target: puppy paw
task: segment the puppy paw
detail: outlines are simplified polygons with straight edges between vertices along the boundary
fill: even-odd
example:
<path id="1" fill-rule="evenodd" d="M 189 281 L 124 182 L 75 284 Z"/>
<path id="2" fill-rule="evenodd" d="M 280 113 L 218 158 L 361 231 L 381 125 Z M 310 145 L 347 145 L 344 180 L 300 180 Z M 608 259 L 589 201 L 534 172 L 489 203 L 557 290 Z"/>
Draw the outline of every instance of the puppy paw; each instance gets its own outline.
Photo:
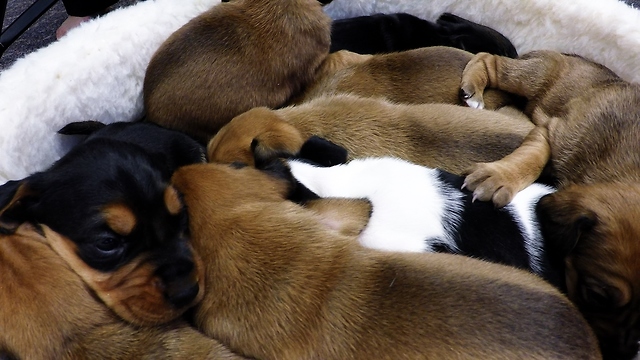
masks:
<path id="1" fill-rule="evenodd" d="M 489 84 L 489 70 L 487 66 L 488 63 L 492 57 L 492 55 L 487 53 L 478 53 L 466 65 L 462 75 L 460 87 L 460 96 L 462 101 L 466 103 L 469 107 L 482 109 L 485 107 L 484 104 L 483 94 L 485 89 Z"/>
<path id="2" fill-rule="evenodd" d="M 478 163 L 471 168 L 466 177 L 463 187 L 473 191 L 473 200 L 492 201 L 496 207 L 500 208 L 510 203 L 519 190 L 518 183 L 512 180 L 512 177 L 506 169 L 497 162 L 491 163 Z"/>

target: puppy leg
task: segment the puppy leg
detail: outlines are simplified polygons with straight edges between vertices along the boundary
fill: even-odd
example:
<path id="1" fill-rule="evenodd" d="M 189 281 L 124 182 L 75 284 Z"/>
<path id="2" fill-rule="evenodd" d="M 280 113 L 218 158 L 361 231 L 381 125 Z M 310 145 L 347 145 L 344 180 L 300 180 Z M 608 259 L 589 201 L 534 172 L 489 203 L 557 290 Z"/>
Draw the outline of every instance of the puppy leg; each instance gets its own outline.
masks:
<path id="1" fill-rule="evenodd" d="M 489 163 L 476 163 L 469 171 L 463 186 L 473 191 L 473 200 L 491 201 L 498 207 L 502 207 L 508 204 L 517 193 L 533 183 L 539 177 L 550 158 L 551 154 L 548 136 L 549 130 L 556 118 L 550 118 L 540 111 L 535 111 L 533 118 L 537 125 L 525 138 L 521 146 L 500 160 Z"/>
<path id="2" fill-rule="evenodd" d="M 461 96 L 468 106 L 474 108 L 484 108 L 483 94 L 486 88 L 494 88 L 525 97 L 530 100 L 536 98 L 548 89 L 550 79 L 556 78 L 560 68 L 555 58 L 542 54 L 531 53 L 526 57 L 515 59 L 484 53 L 479 53 L 470 60 L 463 71 L 461 82 Z"/>

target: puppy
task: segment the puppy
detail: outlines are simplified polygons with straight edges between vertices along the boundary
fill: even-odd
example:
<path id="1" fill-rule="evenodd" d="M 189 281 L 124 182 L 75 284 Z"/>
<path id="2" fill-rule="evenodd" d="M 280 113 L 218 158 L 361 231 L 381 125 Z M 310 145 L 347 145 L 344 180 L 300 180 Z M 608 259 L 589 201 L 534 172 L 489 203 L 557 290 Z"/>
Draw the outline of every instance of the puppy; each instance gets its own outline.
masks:
<path id="1" fill-rule="evenodd" d="M 93 295 L 80 278 L 52 248 L 53 244 L 66 242 L 61 236 L 45 226 L 36 226 L 26 223 L 16 228 L 11 235 L 0 235 L 0 278 L 2 282 L 0 289 L 0 359 L 144 359 L 241 359 L 219 343 L 203 335 L 180 320 L 160 326 L 148 327 L 135 326 L 121 320 Z"/>
<path id="2" fill-rule="evenodd" d="M 259 158 L 267 159 L 286 154 L 297 154 L 305 140 L 312 135 L 320 136 L 346 149 L 352 158 L 367 157 L 394 156 L 418 164 L 431 167 L 440 167 L 452 173 L 461 173 L 474 163 L 483 159 L 496 160 L 516 149 L 533 126 L 529 121 L 490 111 L 480 111 L 460 106 L 444 104 L 405 105 L 392 103 L 382 99 L 364 98 L 348 95 L 322 97 L 306 103 L 277 110 L 271 110 L 263 107 L 255 108 L 236 117 L 216 134 L 208 144 L 207 153 L 210 162 L 230 163 L 236 161 L 254 165 L 254 154 Z"/>
<path id="3" fill-rule="evenodd" d="M 485 202 L 474 201 L 471 192 L 460 189 L 464 178 L 441 170 L 416 165 L 399 158 L 357 158 L 348 163 L 327 167 L 321 167 L 300 159 L 290 159 L 287 163 L 294 178 L 320 198 L 365 198 L 371 203 L 372 209 L 369 221 L 358 237 L 361 244 L 369 248 L 391 251 L 430 252 L 438 251 L 464 255 L 526 269 L 559 286 L 558 271 L 552 267 L 546 254 L 534 208 L 539 198 L 554 191 L 551 187 L 536 183 L 519 192 L 510 204 L 500 210 Z"/>
<path id="4" fill-rule="evenodd" d="M 527 54 L 516 60 L 481 53 L 471 61 L 465 70 L 461 86 L 470 106 L 483 107 L 482 92 L 485 87 L 494 87 L 524 96 L 528 99 L 526 109 L 536 126 L 525 139 L 521 147 L 499 161 L 479 164 L 472 168 L 465 183 L 480 200 L 492 200 L 498 207 L 510 200 L 516 192 L 529 184 L 549 162 L 558 180 L 559 188 L 557 193 L 542 198 L 537 208 L 545 238 L 556 248 L 558 259 L 566 271 L 566 284 L 568 295 L 584 314 L 598 335 L 605 357 L 619 359 L 632 358 L 637 352 L 640 335 L 640 264 L 636 260 L 640 255 L 640 246 L 636 240 L 640 235 L 637 216 L 640 212 L 640 143 L 637 135 L 640 131 L 640 86 L 623 81 L 609 69 L 580 57 L 548 51 L 540 51 Z"/>
<path id="5" fill-rule="evenodd" d="M 465 105 L 460 96 L 459 84 L 464 68 L 474 55 L 469 52 L 451 47 L 435 46 L 388 54 L 372 55 L 361 55 L 346 51 L 330 54 L 323 63 L 317 76 L 301 95 L 292 100 L 291 104 L 298 104 L 323 95 L 331 95 L 347 93 L 367 97 L 383 97 L 394 102 L 417 104 L 432 103 L 443 103 Z M 519 103 L 517 97 L 490 88 L 485 94 L 487 109 L 495 110 L 509 105 L 518 107 Z"/>
<path id="6" fill-rule="evenodd" d="M 65 237 L 56 247 L 56 251 L 72 262 L 68 263 L 109 307 L 125 319 L 135 324 L 160 323 L 176 318 L 201 296 L 201 269 L 188 241 L 187 215 L 179 195 L 167 182 L 177 166 L 203 161 L 203 148 L 183 134 L 146 123 L 122 123 L 108 126 L 96 132 L 45 171 L 34 174 L 20 181 L 12 181 L 0 188 L 0 223 L 7 234 L 25 222 L 47 225 Z M 139 312 L 145 314 L 144 320 L 138 316 Z M 156 143 L 147 142 L 152 138 Z"/>
<path id="7" fill-rule="evenodd" d="M 143 93 L 147 119 L 169 128 L 181 130 L 205 142 L 222 126 L 235 116 L 256 106 L 279 107 L 296 94 L 312 79 L 321 62 L 328 53 L 330 44 L 330 18 L 322 11 L 322 6 L 332 0 L 286 0 L 276 1 L 254 0 L 235 0 L 218 5 L 192 20 L 169 37 L 152 58 L 144 80 Z"/>
<path id="8" fill-rule="evenodd" d="M 596 341 L 586 323 L 570 302 L 554 288 L 534 275 L 517 269 L 456 255 L 443 254 L 390 253 L 364 248 L 352 239 L 327 228 L 314 212 L 287 200 L 290 187 L 289 181 L 251 167 L 238 168 L 222 164 L 200 164 L 179 168 L 173 176 L 173 185 L 183 196 L 189 212 L 193 245 L 206 267 L 206 294 L 194 311 L 194 324 L 207 335 L 220 340 L 241 355 L 263 359 L 418 359 L 443 358 L 476 359 L 481 358 L 600 359 Z"/>
<path id="9" fill-rule="evenodd" d="M 396 52 L 431 46 L 449 46 L 469 51 L 473 53 L 486 52 L 515 58 L 518 54 L 512 43 L 504 36 L 493 29 L 467 20 L 449 13 L 442 14 L 434 23 L 406 13 L 396 13 L 392 14 L 379 14 L 334 20 L 331 29 L 331 43 L 330 52 L 342 50 L 347 50 L 362 54 L 374 54 Z"/>

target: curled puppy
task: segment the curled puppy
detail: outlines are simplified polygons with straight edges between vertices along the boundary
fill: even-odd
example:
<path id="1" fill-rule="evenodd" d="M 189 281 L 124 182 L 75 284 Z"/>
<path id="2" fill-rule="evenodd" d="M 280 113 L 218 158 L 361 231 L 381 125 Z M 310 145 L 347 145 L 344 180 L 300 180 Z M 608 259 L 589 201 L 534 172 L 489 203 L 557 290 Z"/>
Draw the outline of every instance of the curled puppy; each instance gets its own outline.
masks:
<path id="1" fill-rule="evenodd" d="M 605 358 L 629 359 L 637 355 L 640 338 L 640 258 L 640 224 L 637 220 L 640 213 L 640 106 L 640 85 L 628 83 L 603 66 L 577 56 L 548 51 L 538 51 L 524 55 L 516 60 L 480 53 L 468 65 L 463 76 L 461 87 L 470 105 L 482 107 L 484 87 L 493 87 L 527 97 L 526 111 L 536 126 L 514 152 L 495 162 L 477 164 L 471 168 L 466 183 L 479 199 L 493 201 L 498 207 L 509 201 L 517 191 L 531 183 L 549 163 L 559 184 L 558 192 L 542 198 L 537 208 L 545 238 L 555 245 L 558 260 L 565 271 L 567 294 L 581 310 L 598 335 Z"/>
<path id="2" fill-rule="evenodd" d="M 362 157 L 393 156 L 426 166 L 442 168 L 453 173 L 461 173 L 480 159 L 499 159 L 520 145 L 523 138 L 533 127 L 530 121 L 493 112 L 446 104 L 405 105 L 392 103 L 382 99 L 365 98 L 349 95 L 322 97 L 300 105 L 274 110 L 261 107 L 253 109 L 238 116 L 218 132 L 208 144 L 207 153 L 210 162 L 232 163 L 236 161 L 254 165 L 254 156 L 267 159 L 286 154 L 296 154 L 307 139 L 313 135 L 322 137 L 346 149 L 352 158 Z"/>
<path id="3" fill-rule="evenodd" d="M 461 105 L 467 105 L 460 97 L 460 81 L 465 66 L 473 57 L 472 53 L 451 47 L 434 46 L 388 54 L 370 55 L 362 55 L 347 51 L 340 51 L 329 55 L 322 64 L 314 81 L 308 85 L 303 93 L 291 101 L 292 104 L 298 104 L 324 95 L 351 94 L 367 97 L 383 97 L 394 102 L 415 104 L 434 103 L 443 103 Z M 519 106 L 519 100 L 516 96 L 494 89 L 488 89 L 484 94 L 486 109 L 494 110 L 508 106 Z"/>
<path id="4" fill-rule="evenodd" d="M 145 76 L 143 90 L 147 120 L 174 129 L 178 129 L 205 142 L 222 126 L 238 114 L 257 106 L 277 107 L 282 105 L 301 90 L 312 79 L 321 62 L 328 53 L 330 44 L 330 18 L 322 11 L 322 6 L 332 0 L 285 0 L 275 1 L 253 0 L 233 0 L 217 6 L 195 18 L 171 35 L 152 57 Z"/>
<path id="5" fill-rule="evenodd" d="M 568 300 L 554 288 L 536 276 L 514 268 L 451 254 L 388 253 L 365 248 L 350 238 L 329 230 L 316 213 L 285 199 L 291 187 L 289 181 L 251 167 L 239 168 L 222 164 L 201 164 L 183 167 L 174 174 L 172 184 L 184 197 L 189 213 L 193 245 L 206 267 L 206 293 L 194 311 L 194 322 L 197 328 L 245 356 L 263 359 L 420 359 L 447 358 L 470 359 L 486 358 L 499 359 L 600 359 L 595 338 L 581 316 Z"/>
<path id="6" fill-rule="evenodd" d="M 0 234 L 0 304 L 0 359 L 85 359 L 89 360 L 110 359 L 209 359 L 213 360 L 232 359 L 241 359 L 218 342 L 205 336 L 181 320 L 158 326 L 148 327 L 129 324 L 118 317 L 104 304 L 100 302 L 82 280 L 52 248 L 52 244 L 65 241 L 62 236 L 45 226 L 36 226 L 26 223 L 21 225 L 9 235 Z"/>
<path id="7" fill-rule="evenodd" d="M 393 14 L 377 14 L 336 20 L 332 22 L 330 52 L 342 50 L 347 50 L 362 54 L 372 54 L 396 52 L 431 46 L 449 46 L 469 51 L 473 53 L 484 52 L 516 58 L 517 54 L 515 47 L 505 36 L 493 29 L 470 21 L 449 13 L 442 14 L 434 23 L 406 13 L 395 13 Z"/>
<path id="8" fill-rule="evenodd" d="M 187 215 L 179 195 L 169 184 L 169 179 L 176 167 L 203 161 L 203 148 L 192 139 L 183 134 L 148 123 L 121 123 L 107 126 L 97 131 L 46 170 L 32 175 L 20 181 L 12 181 L 0 187 L 0 223 L 5 233 L 9 233 L 25 222 L 44 224 L 63 235 L 62 241 L 56 242 L 54 248 L 96 293 L 109 306 L 126 320 L 137 324 L 162 323 L 180 316 L 188 307 L 202 296 L 201 266 L 188 241 Z"/>
<path id="9" fill-rule="evenodd" d="M 560 287 L 559 271 L 552 266 L 547 255 L 534 209 L 536 204 L 541 197 L 554 191 L 551 187 L 536 183 L 519 192 L 510 204 L 500 209 L 484 202 L 475 201 L 470 191 L 460 189 L 464 178 L 438 169 L 422 167 L 398 158 L 357 158 L 347 163 L 328 167 L 320 167 L 303 160 L 293 159 L 287 162 L 293 177 L 314 194 L 322 198 L 362 198 L 370 201 L 372 209 L 369 221 L 358 236 L 360 243 L 370 248 L 391 251 L 432 252 L 437 251 L 464 255 L 526 269 Z"/>

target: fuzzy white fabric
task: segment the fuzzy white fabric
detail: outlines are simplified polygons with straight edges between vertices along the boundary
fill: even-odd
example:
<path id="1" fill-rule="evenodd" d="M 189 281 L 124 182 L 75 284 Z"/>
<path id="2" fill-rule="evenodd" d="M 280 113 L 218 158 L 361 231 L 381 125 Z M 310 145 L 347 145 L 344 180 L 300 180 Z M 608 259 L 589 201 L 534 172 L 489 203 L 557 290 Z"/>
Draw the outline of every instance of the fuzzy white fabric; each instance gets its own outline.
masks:
<path id="1" fill-rule="evenodd" d="M 142 86 L 145 70 L 152 55 L 168 36 L 189 20 L 220 2 L 220 0 L 148 0 L 132 6 L 116 10 L 104 16 L 85 23 L 69 32 L 65 37 L 16 61 L 14 65 L 0 73 L 0 166 L 0 184 L 13 179 L 21 179 L 36 171 L 42 170 L 68 151 L 75 141 L 55 133 L 63 126 L 73 121 L 96 120 L 106 123 L 138 119 L 142 113 Z"/>
<path id="2" fill-rule="evenodd" d="M 640 11 L 618 0 L 417 0 L 335 0 L 324 9 L 332 18 L 337 19 L 379 13 L 405 12 L 434 22 L 442 12 L 449 12 L 470 20 L 493 28 L 510 39 L 520 54 L 535 50 L 545 49 L 577 54 L 605 65 L 628 81 L 640 83 Z"/>
<path id="3" fill-rule="evenodd" d="M 107 123 L 134 120 L 142 114 L 142 83 L 146 67 L 152 54 L 169 35 L 187 21 L 214 5 L 221 0 L 147 0 L 86 23 L 68 33 L 66 37 L 21 59 L 0 74 L 0 184 L 11 179 L 19 179 L 47 167 L 66 152 L 74 142 L 54 132 L 72 121 L 97 120 Z M 406 12 L 433 21 L 443 12 L 450 12 L 494 28 L 509 37 L 521 54 L 536 49 L 550 49 L 578 54 L 604 64 L 629 81 L 640 82 L 640 12 L 617 0 L 335 0 L 324 9 L 334 19 L 377 13 Z"/>

